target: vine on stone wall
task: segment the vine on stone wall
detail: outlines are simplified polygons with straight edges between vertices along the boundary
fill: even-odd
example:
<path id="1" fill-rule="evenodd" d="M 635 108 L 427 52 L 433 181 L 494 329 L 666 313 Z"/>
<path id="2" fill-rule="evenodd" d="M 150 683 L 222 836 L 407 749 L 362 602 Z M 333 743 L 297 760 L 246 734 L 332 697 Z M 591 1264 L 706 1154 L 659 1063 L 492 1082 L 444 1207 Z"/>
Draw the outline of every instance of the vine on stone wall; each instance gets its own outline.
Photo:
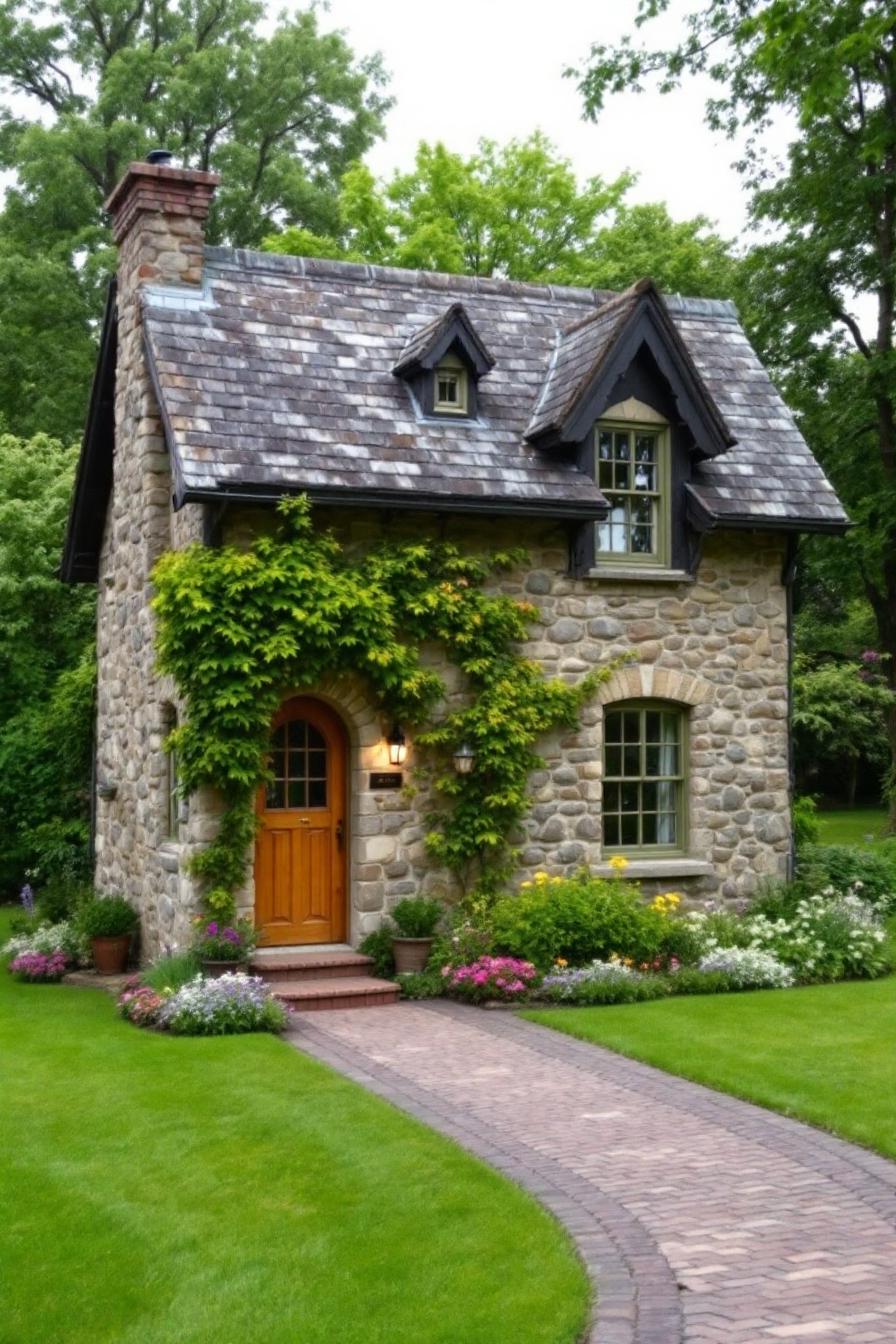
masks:
<path id="1" fill-rule="evenodd" d="M 258 537 L 249 548 L 193 546 L 164 555 L 154 570 L 159 670 L 172 676 L 183 700 L 184 716 L 168 743 L 177 749 L 181 790 L 186 796 L 205 785 L 219 790 L 224 806 L 215 838 L 192 859 L 192 871 L 202 879 L 208 909 L 229 914 L 244 876 L 255 832 L 255 794 L 269 774 L 266 760 L 272 719 L 286 692 L 311 691 L 329 676 L 359 673 L 385 716 L 413 727 L 435 798 L 427 841 L 432 857 L 469 881 L 495 887 L 513 860 L 509 836 L 526 811 L 528 774 L 541 763 L 533 744 L 549 728 L 576 725 L 582 705 L 613 667 L 589 673 L 574 686 L 545 677 L 537 664 L 517 651 L 538 611 L 531 604 L 483 589 L 489 576 L 526 560 L 522 550 L 470 557 L 446 542 L 388 542 L 358 558 L 347 555 L 332 533 L 315 529 L 306 497 L 282 500 L 276 533 Z M 419 647 L 435 640 L 464 675 L 468 693 L 466 707 L 449 712 L 444 708 L 445 687 L 437 672 L 420 664 Z M 459 742 L 469 742 L 475 751 L 475 769 L 465 776 L 454 772 L 451 757 Z"/>

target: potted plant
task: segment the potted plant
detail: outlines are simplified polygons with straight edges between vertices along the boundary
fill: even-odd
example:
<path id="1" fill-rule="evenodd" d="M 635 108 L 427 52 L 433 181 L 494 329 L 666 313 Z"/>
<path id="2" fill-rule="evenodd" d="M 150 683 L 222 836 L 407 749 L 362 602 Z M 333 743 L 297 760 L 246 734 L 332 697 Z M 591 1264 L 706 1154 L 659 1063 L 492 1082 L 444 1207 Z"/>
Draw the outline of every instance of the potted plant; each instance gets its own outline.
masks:
<path id="1" fill-rule="evenodd" d="M 418 897 L 404 899 L 397 903 L 391 912 L 394 931 L 392 942 L 396 973 L 421 972 L 426 967 L 431 951 L 435 933 L 443 914 L 443 907 L 439 901 Z"/>
<path id="2" fill-rule="evenodd" d="M 138 913 L 128 900 L 121 896 L 96 896 L 86 902 L 79 911 L 78 922 L 80 931 L 90 942 L 92 959 L 96 970 L 101 974 L 115 974 L 123 972 L 126 967 L 131 945 L 132 936 L 138 925 Z"/>
<path id="3" fill-rule="evenodd" d="M 192 950 L 205 973 L 215 977 L 241 969 L 250 959 L 257 943 L 257 933 L 253 925 L 246 920 L 237 920 L 230 924 L 200 916 L 194 921 L 195 932 Z"/>

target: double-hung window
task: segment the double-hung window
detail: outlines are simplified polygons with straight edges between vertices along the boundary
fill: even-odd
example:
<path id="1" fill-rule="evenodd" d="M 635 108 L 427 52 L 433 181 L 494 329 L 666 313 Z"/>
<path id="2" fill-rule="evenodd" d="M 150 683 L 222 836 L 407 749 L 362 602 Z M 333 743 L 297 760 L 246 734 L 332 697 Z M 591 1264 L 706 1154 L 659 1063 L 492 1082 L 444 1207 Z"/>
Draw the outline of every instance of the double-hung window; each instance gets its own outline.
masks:
<path id="1" fill-rule="evenodd" d="M 604 714 L 603 783 L 603 847 L 605 852 L 622 851 L 662 853 L 682 853 L 687 847 L 686 822 L 686 772 L 687 722 L 680 707 L 664 702 L 631 701 L 609 707 Z"/>
<path id="2" fill-rule="evenodd" d="M 668 565 L 669 519 L 669 463 L 668 430 L 658 425 L 626 425 L 600 422 L 595 429 L 595 447 L 598 484 L 610 507 L 609 516 L 597 526 L 597 552 L 599 561 L 660 566 Z"/>

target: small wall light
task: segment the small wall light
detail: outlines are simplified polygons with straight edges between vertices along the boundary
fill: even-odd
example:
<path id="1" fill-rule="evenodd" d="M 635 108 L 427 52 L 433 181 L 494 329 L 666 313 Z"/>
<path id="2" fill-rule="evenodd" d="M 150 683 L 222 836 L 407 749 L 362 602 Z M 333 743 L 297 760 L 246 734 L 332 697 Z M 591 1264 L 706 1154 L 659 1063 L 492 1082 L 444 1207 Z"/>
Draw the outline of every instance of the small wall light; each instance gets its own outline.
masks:
<path id="1" fill-rule="evenodd" d="M 110 780 L 100 779 L 97 783 L 96 790 L 98 797 L 104 800 L 111 800 L 115 799 L 118 790 L 118 786 L 116 782 Z"/>
<path id="2" fill-rule="evenodd" d="M 473 768 L 475 760 L 475 753 L 470 744 L 465 742 L 456 749 L 453 755 L 453 762 L 456 772 L 460 774 L 467 774 L 471 772 Z"/>
<path id="3" fill-rule="evenodd" d="M 407 749 L 405 736 L 400 726 L 396 722 L 387 737 L 390 765 L 396 766 L 404 763 L 406 756 Z"/>

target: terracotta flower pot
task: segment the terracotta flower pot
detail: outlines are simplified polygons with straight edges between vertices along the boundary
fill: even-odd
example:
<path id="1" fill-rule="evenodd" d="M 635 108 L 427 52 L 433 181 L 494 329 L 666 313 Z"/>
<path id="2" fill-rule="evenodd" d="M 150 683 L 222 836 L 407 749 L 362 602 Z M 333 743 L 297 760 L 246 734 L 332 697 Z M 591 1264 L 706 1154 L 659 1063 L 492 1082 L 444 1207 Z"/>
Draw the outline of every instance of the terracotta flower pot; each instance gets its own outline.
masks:
<path id="1" fill-rule="evenodd" d="M 392 943 L 393 953 L 396 973 L 415 972 L 421 972 L 425 970 L 435 938 L 414 938 L 394 937 Z"/>
<path id="2" fill-rule="evenodd" d="M 212 978 L 217 978 L 226 974 L 237 972 L 243 968 L 242 963 L 237 960 L 209 960 L 203 959 L 200 964 L 204 974 Z"/>
<path id="3" fill-rule="evenodd" d="M 91 941 L 91 950 L 94 967 L 99 974 L 119 974 L 125 971 L 131 943 L 131 934 L 113 936 L 93 937 Z"/>

